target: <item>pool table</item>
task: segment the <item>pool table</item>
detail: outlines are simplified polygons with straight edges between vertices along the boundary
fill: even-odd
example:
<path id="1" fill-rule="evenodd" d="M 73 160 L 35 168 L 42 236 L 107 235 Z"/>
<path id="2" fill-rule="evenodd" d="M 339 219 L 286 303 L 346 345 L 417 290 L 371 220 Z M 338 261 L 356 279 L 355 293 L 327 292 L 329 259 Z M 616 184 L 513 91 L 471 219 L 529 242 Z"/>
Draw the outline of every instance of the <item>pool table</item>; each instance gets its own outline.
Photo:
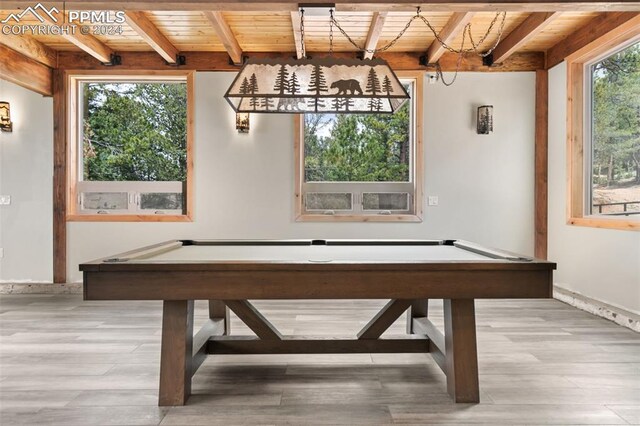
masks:
<path id="1" fill-rule="evenodd" d="M 191 378 L 208 354 L 363 353 L 412 353 L 429 352 L 446 375 L 448 392 L 456 402 L 479 402 L 479 392 L 474 299 L 489 298 L 552 298 L 552 275 L 555 263 L 455 240 L 174 240 L 82 264 L 84 300 L 163 300 L 163 309 L 159 401 L 160 406 L 184 405 L 190 394 Z M 282 335 L 251 303 L 251 299 L 389 299 L 382 310 L 352 339 L 331 339 Z M 444 299 L 444 333 L 435 327 L 428 317 L 428 299 Z M 209 304 L 209 319 L 199 332 L 193 333 L 194 300 L 207 300 Z M 229 311 L 234 313 L 255 333 L 255 337 L 230 335 Z M 381 338 L 382 333 L 407 311 L 407 335 Z"/>

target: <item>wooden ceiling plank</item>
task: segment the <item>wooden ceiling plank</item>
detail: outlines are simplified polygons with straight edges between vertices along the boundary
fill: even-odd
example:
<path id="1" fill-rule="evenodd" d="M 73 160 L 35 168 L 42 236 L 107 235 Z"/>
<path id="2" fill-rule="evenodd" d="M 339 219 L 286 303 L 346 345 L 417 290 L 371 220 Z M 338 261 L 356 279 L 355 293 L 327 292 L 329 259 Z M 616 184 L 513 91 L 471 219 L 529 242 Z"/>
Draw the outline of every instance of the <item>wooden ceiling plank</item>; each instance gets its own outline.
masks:
<path id="1" fill-rule="evenodd" d="M 404 0 L 365 0 L 358 2 L 351 0 L 335 0 L 336 11 L 382 11 L 393 12 L 398 11 L 415 12 L 417 5 L 431 12 L 501 11 L 514 12 L 585 11 L 636 11 L 640 9 L 640 1 L 611 1 L 586 0 L 579 1 L 539 0 L 533 1 L 495 0 L 490 2 L 470 0 L 432 0 L 427 3 L 408 3 Z M 299 0 L 250 0 L 246 1 L 230 0 L 209 1 L 205 0 L 122 0 L 118 1 L 98 0 L 66 0 L 66 10 L 134 10 L 157 11 L 199 11 L 203 10 L 222 11 L 268 11 L 289 12 L 298 10 Z M 33 5 L 33 0 L 3 0 L 1 7 L 5 10 L 21 9 Z M 62 11 L 63 1 L 46 2 L 57 7 Z M 327 0 L 309 0 L 304 3 L 313 3 L 324 4 Z"/>
<path id="2" fill-rule="evenodd" d="M 546 68 L 548 69 L 560 63 L 567 57 L 578 51 L 592 42 L 602 37 L 611 31 L 622 26 L 627 26 L 634 27 L 640 24 L 640 13 L 636 12 L 615 12 L 611 13 L 604 13 L 594 18 L 581 28 L 577 30 L 546 51 Z"/>
<path id="3" fill-rule="evenodd" d="M 493 59 L 494 63 L 500 63 L 507 59 L 512 54 L 519 50 L 523 47 L 538 34 L 561 15 L 561 12 L 537 12 L 530 15 L 517 27 L 504 38 L 493 51 Z"/>
<path id="4" fill-rule="evenodd" d="M 382 32 L 385 22 L 387 16 L 387 12 L 374 12 L 372 18 L 365 45 L 364 59 L 371 59 L 373 56 L 373 50 L 375 50 Z"/>
<path id="5" fill-rule="evenodd" d="M 11 82 L 27 89 L 46 96 L 52 96 L 53 92 L 52 88 L 53 80 L 53 70 L 47 66 L 28 57 L 4 45 L 0 44 L 0 75 L 2 79 Z"/>
<path id="6" fill-rule="evenodd" d="M 40 42 L 32 37 L 9 34 L 3 34 L 0 38 L 0 43 L 30 58 L 51 68 L 57 67 L 57 52 L 53 49 Z"/>
<path id="7" fill-rule="evenodd" d="M 174 64 L 177 62 L 178 50 L 146 15 L 143 11 L 127 11 L 126 16 L 127 24 L 132 28 L 157 52 L 168 62 Z"/>
<path id="8" fill-rule="evenodd" d="M 438 36 L 444 43 L 451 44 L 464 29 L 466 25 L 470 22 L 475 14 L 474 12 L 454 12 L 448 21 L 439 33 Z M 436 63 L 447 50 L 436 38 L 427 49 L 427 62 L 430 64 Z"/>
<path id="9" fill-rule="evenodd" d="M 204 13 L 213 26 L 218 36 L 232 60 L 234 64 L 241 64 L 242 60 L 243 52 L 236 38 L 221 12 L 217 11 L 205 11 Z"/>
<path id="10" fill-rule="evenodd" d="M 299 60 L 304 56 L 303 53 L 302 37 L 301 26 L 301 18 L 299 10 L 294 12 L 290 12 L 291 16 L 291 21 L 293 30 L 295 46 L 296 50 L 296 56 Z"/>

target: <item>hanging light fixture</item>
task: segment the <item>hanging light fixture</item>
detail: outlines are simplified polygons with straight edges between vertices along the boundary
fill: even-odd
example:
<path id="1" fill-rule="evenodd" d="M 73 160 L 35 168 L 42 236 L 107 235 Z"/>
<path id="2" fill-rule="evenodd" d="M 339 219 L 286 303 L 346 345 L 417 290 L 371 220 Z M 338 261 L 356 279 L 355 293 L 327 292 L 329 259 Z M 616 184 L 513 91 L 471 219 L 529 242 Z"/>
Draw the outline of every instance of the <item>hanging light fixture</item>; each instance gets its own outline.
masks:
<path id="1" fill-rule="evenodd" d="M 249 59 L 243 66 L 224 96 L 236 112 L 258 113 L 393 113 L 409 99 L 408 93 L 386 61 L 379 58 L 364 60 L 333 57 L 333 10 L 330 11 L 330 56 L 322 58 L 307 58 L 304 49 L 304 9 L 301 9 L 301 29 L 302 59 Z"/>
<path id="2" fill-rule="evenodd" d="M 324 113 L 393 113 L 410 97 L 387 63 L 381 59 L 362 60 L 356 59 L 341 59 L 327 57 L 315 59 L 249 59 L 243 67 L 227 92 L 224 96 L 236 112 L 289 113 L 319 112 Z"/>

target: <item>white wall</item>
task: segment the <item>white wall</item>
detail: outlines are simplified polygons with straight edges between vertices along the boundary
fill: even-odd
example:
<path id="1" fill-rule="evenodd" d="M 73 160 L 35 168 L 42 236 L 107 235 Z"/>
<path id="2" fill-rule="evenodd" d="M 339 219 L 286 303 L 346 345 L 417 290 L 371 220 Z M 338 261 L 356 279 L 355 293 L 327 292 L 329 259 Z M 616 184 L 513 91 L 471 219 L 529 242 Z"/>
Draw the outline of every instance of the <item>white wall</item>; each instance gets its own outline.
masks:
<path id="1" fill-rule="evenodd" d="M 425 208 L 424 223 L 298 223 L 294 221 L 293 144 L 293 118 L 288 115 L 252 115 L 250 134 L 238 134 L 234 127 L 234 114 L 222 97 L 234 75 L 227 73 L 198 73 L 196 78 L 195 201 L 195 220 L 191 223 L 96 223 L 76 222 L 68 224 L 68 276 L 70 281 L 81 281 L 78 263 L 167 239 L 180 238 L 461 238 L 526 254 L 533 253 L 534 73 L 461 73 L 453 87 L 425 84 L 424 138 L 425 148 L 425 195 L 439 195 L 440 206 Z M 475 107 L 483 104 L 494 104 L 495 132 L 488 136 L 475 134 Z M 49 176 L 50 163 L 36 170 L 23 169 L 22 174 Z M 51 117 L 51 104 L 48 99 L 43 106 Z M 50 232 L 50 207 L 45 228 Z M 50 259 L 43 257 L 43 263 L 50 267 Z"/>
<path id="2" fill-rule="evenodd" d="M 549 81 L 549 259 L 558 262 L 558 269 L 555 275 L 555 282 L 562 287 L 600 301 L 640 314 L 640 233 L 631 231 L 601 229 L 566 225 L 566 65 L 563 63 L 550 70 Z"/>
<path id="3" fill-rule="evenodd" d="M 4 249 L 4 257 L 0 259 L 0 282 L 19 282 L 23 281 L 44 282 L 52 282 L 52 176 L 53 142 L 52 98 L 46 98 L 0 79 L 0 100 L 10 101 L 13 126 L 13 133 L 0 132 L 0 195 L 11 195 L 11 205 L 0 207 L 0 247 Z"/>

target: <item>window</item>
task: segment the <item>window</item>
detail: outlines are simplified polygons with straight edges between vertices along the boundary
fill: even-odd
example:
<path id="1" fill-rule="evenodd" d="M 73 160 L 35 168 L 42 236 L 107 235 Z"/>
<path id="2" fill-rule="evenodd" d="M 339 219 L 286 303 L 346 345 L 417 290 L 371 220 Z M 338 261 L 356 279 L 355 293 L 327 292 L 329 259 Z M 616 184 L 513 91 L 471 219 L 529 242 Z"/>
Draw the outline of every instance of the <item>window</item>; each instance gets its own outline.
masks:
<path id="1" fill-rule="evenodd" d="M 192 169 L 190 156 L 191 130 L 190 98 L 192 91 L 192 74 L 181 73 L 159 76 L 71 76 L 70 122 L 71 185 L 68 207 L 70 220 L 157 221 L 190 220 L 190 186 Z"/>
<path id="2" fill-rule="evenodd" d="M 422 214 L 422 145 L 421 141 L 422 97 L 422 73 L 399 74 L 412 99 L 394 114 L 306 114 L 296 117 L 296 205 L 297 221 L 420 221 Z"/>
<path id="3" fill-rule="evenodd" d="M 568 208 L 570 224 L 621 229 L 640 229 L 640 35 L 637 28 L 628 29 L 622 26 L 606 36 L 607 40 L 593 43 L 567 59 L 568 83 L 568 150 L 569 163 Z"/>

